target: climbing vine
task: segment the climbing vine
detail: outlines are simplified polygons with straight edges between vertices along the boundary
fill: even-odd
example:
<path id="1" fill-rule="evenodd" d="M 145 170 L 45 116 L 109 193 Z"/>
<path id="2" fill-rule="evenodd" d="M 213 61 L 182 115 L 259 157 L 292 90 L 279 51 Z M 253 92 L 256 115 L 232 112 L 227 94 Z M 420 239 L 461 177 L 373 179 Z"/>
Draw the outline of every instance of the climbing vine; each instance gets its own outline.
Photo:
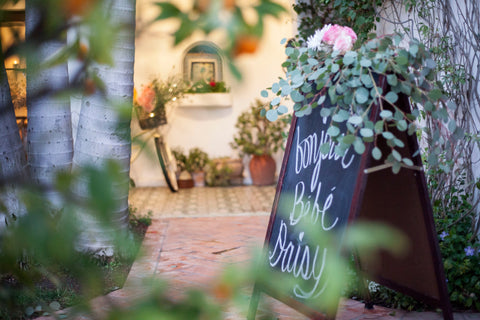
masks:
<path id="1" fill-rule="evenodd" d="M 429 180 L 431 198 L 434 204 L 438 205 L 443 209 L 438 212 L 446 212 L 453 209 L 454 203 L 449 195 L 452 189 L 457 189 L 458 193 L 462 193 L 473 206 L 465 215 L 474 215 L 477 203 L 476 197 L 478 177 L 474 173 L 476 167 L 478 172 L 479 129 L 480 121 L 480 37 L 478 33 L 480 29 L 480 4 L 475 0 L 390 0 L 376 13 L 381 19 L 397 30 L 409 36 L 420 39 L 430 50 L 437 65 L 436 80 L 450 100 L 457 104 L 457 109 L 449 115 L 455 120 L 456 126 L 461 127 L 466 134 L 464 139 L 459 139 L 452 144 L 441 125 L 429 118 L 424 118 L 427 129 L 421 138 L 427 142 L 440 136 L 443 140 L 443 152 L 452 154 L 448 162 L 445 158 L 440 170 L 431 170 L 427 176 Z M 468 218 L 473 221 L 473 234 L 477 234 L 479 226 L 475 219 Z M 458 189 L 458 177 L 462 177 L 462 187 Z M 427 154 L 431 150 L 425 150 Z"/>

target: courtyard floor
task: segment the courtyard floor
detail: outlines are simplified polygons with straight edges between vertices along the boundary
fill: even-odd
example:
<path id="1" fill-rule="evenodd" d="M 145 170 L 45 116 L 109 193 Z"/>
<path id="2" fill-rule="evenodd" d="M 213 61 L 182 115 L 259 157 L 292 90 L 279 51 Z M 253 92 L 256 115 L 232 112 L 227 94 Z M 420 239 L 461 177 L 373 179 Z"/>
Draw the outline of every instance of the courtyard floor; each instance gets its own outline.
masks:
<path id="1" fill-rule="evenodd" d="M 254 248 L 262 248 L 275 193 L 274 186 L 263 187 L 243 186 L 227 188 L 202 188 L 182 189 L 176 193 L 172 193 L 166 188 L 136 188 L 131 191 L 130 202 L 139 215 L 152 214 L 153 222 L 147 231 L 142 247 L 143 255 L 134 263 L 124 287 L 92 302 L 99 317 L 108 308 L 110 303 L 126 305 L 145 295 L 146 288 L 151 285 L 151 277 L 168 280 L 168 295 L 174 299 L 181 296 L 190 288 L 200 288 L 211 293 L 222 270 L 226 265 L 247 266 L 251 261 L 251 253 Z M 408 312 L 375 306 L 373 310 L 365 310 L 362 303 L 349 299 L 343 299 L 340 303 L 336 319 L 342 320 L 367 319 L 443 319 L 442 314 L 433 312 Z M 278 319 L 306 319 L 305 316 L 277 301 L 262 295 L 275 313 Z M 245 315 L 227 308 L 224 319 L 245 319 Z M 455 313 L 454 319 L 480 319 L 480 314 L 466 313 Z"/>

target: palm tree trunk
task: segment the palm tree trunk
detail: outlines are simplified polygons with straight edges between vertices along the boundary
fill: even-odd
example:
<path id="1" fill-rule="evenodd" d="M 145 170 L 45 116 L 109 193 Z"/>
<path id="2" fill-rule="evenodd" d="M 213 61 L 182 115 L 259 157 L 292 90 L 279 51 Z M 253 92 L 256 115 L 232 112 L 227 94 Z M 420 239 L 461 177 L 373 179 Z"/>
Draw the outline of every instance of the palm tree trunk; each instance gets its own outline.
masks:
<path id="1" fill-rule="evenodd" d="M 27 107 L 28 113 L 27 156 L 31 180 L 36 184 L 47 187 L 46 191 L 46 197 L 57 210 L 62 206 L 58 194 L 52 187 L 58 172 L 63 171 L 70 172 L 73 154 L 72 125 L 71 120 L 70 101 L 67 96 L 57 94 L 68 85 L 68 73 L 67 64 L 63 63 L 47 69 L 41 69 L 37 67 L 51 58 L 66 45 L 66 39 L 48 39 L 41 43 L 34 55 L 28 56 L 32 59 L 27 59 Z M 43 4 L 30 0 L 26 0 L 26 34 L 27 38 L 38 30 L 44 18 L 40 8 Z"/>
<path id="2" fill-rule="evenodd" d="M 116 231 L 126 231 L 128 220 L 128 195 L 131 143 L 130 127 L 131 115 L 131 107 L 127 116 L 119 113 L 118 104 L 132 104 L 133 94 L 133 74 L 135 23 L 135 0 L 107 0 L 104 8 L 108 19 L 121 27 L 117 34 L 113 51 L 113 66 L 97 65 L 98 75 L 105 85 L 106 94 L 104 95 L 98 90 L 93 94 L 83 98 L 74 150 L 73 166 L 74 170 L 92 165 L 98 168 L 104 168 L 113 159 L 120 165 L 121 177 L 112 186 L 116 196 L 115 206 L 112 210 L 110 220 L 112 224 L 108 229 L 103 225 L 88 212 L 80 212 L 80 218 L 85 225 L 82 229 L 86 231 L 80 241 L 80 245 L 83 250 L 90 251 L 103 255 L 113 254 L 113 245 L 111 241 Z M 84 180 L 75 190 L 76 197 L 87 200 L 89 196 L 86 185 L 88 182 Z"/>
<path id="3" fill-rule="evenodd" d="M 2 62 L 0 65 L 0 231 L 10 220 L 11 217 L 24 215 L 25 210 L 18 196 L 18 182 L 26 181 L 26 159 L 24 150 L 17 125 L 7 77 L 2 55 L 0 53 L 0 58 Z"/>

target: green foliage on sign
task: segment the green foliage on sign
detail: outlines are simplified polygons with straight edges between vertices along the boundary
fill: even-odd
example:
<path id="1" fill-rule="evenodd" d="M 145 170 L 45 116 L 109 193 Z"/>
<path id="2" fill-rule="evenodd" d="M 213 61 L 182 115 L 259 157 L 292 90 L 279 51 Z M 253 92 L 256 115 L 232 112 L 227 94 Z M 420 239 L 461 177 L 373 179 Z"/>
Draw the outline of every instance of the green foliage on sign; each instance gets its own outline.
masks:
<path id="1" fill-rule="evenodd" d="M 412 166 L 411 157 L 402 157 L 400 149 L 405 147 L 398 134 L 405 132 L 413 136 L 419 129 L 419 120 L 427 118 L 437 124 L 437 130 L 445 130 L 450 120 L 443 90 L 434 82 L 436 64 L 423 44 L 416 40 L 411 40 L 407 49 L 400 46 L 402 38 L 399 34 L 392 37 L 374 38 L 358 46 L 354 50 L 343 53 L 332 50 L 317 50 L 305 47 L 298 42 L 290 42 L 285 51 L 287 59 L 282 65 L 285 69 L 285 77 L 274 83 L 270 89 L 274 96 L 270 104 L 279 114 L 284 112 L 278 107 L 285 98 L 294 101 L 293 111 L 297 117 L 307 116 L 328 98 L 334 107 L 320 109 L 322 116 L 331 116 L 329 135 L 336 143 L 335 152 L 342 156 L 348 148 L 353 146 L 357 153 L 363 153 L 368 142 L 373 144 L 372 156 L 376 159 L 382 159 L 391 164 L 394 172 L 398 172 L 402 165 Z M 441 150 L 434 145 L 444 143 L 439 134 L 437 139 L 429 141 L 431 151 L 427 161 L 433 167 L 437 166 Z M 409 113 L 396 106 L 401 95 L 407 96 L 412 105 L 412 109 Z M 380 107 L 380 119 L 374 122 L 369 118 L 374 104 Z M 452 126 L 451 139 L 462 138 L 464 134 L 462 128 Z M 388 84 L 388 91 L 384 93 L 379 80 L 383 76 Z M 390 148 L 387 154 L 383 154 L 379 147 L 382 141 Z M 347 131 L 341 135 L 339 128 L 340 124 L 345 124 Z M 276 117 L 269 110 L 268 118 L 273 121 Z M 263 96 L 268 96 L 268 92 L 262 91 Z"/>

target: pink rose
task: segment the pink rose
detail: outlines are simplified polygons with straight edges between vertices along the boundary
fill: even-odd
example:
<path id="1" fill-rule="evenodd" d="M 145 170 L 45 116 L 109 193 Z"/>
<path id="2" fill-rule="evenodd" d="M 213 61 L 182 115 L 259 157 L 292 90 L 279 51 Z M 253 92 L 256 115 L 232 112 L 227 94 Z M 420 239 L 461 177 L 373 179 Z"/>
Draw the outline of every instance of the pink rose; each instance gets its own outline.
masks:
<path id="1" fill-rule="evenodd" d="M 352 38 L 345 33 L 342 33 L 335 41 L 334 45 L 333 46 L 333 50 L 343 52 L 349 51 L 352 47 L 353 46 L 353 42 Z"/>
<path id="2" fill-rule="evenodd" d="M 155 106 L 155 99 L 156 97 L 155 92 L 151 86 L 147 85 L 148 86 L 144 87 L 140 96 L 138 99 L 138 104 L 147 112 L 151 112 L 154 110 Z"/>
<path id="3" fill-rule="evenodd" d="M 357 36 L 355 32 L 349 27 L 344 26 L 343 29 L 343 31 L 347 33 L 347 35 L 351 37 L 353 41 L 351 42 L 355 42 L 357 40 Z"/>
<path id="4" fill-rule="evenodd" d="M 357 36 L 354 31 L 350 28 L 337 25 L 333 25 L 327 30 L 323 36 L 322 40 L 326 43 L 333 46 L 333 50 L 342 51 L 340 52 L 345 52 L 349 50 L 353 47 L 353 43 L 357 40 Z"/>
<path id="5" fill-rule="evenodd" d="M 331 26 L 325 33 L 322 40 L 326 43 L 330 45 L 334 45 L 336 38 L 338 38 L 341 33 L 342 33 L 343 29 L 341 26 L 334 24 L 336 25 Z"/>

